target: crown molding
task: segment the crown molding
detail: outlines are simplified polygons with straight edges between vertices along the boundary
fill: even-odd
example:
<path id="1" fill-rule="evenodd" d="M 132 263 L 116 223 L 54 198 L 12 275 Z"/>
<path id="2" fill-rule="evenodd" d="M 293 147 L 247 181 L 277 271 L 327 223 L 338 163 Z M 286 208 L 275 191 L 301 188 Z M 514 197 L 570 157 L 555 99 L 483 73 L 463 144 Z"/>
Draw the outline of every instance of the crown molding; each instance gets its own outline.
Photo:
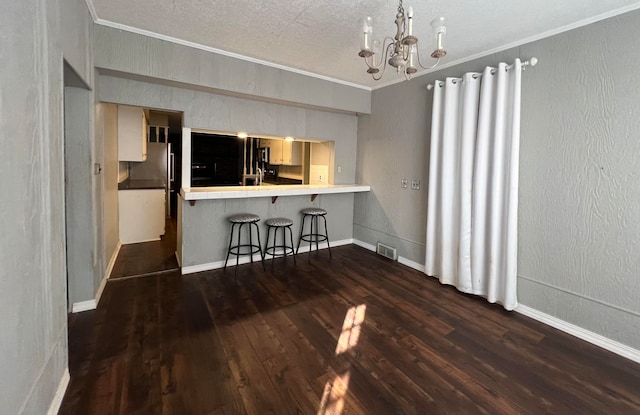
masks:
<path id="1" fill-rule="evenodd" d="M 640 2 L 616 9 L 585 19 L 563 26 L 501 46 L 482 52 L 476 54 L 439 65 L 433 70 L 418 72 L 412 79 L 435 73 L 460 64 L 478 59 L 529 43 L 559 34 L 620 15 L 640 8 Z M 371 88 L 371 91 L 400 83 L 405 81 L 404 77 L 380 84 L 377 84 Z"/>

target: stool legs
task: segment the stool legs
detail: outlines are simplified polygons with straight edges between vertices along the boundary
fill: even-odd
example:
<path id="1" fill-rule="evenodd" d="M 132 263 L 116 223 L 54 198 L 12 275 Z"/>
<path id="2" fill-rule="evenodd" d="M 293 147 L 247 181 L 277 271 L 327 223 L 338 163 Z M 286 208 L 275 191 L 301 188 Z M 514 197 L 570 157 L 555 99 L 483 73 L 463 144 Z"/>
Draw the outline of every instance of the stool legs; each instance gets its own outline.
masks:
<path id="1" fill-rule="evenodd" d="M 326 218 L 323 214 L 322 217 L 324 222 L 325 234 L 326 241 L 327 243 L 330 256 L 330 259 L 332 259 L 331 247 L 330 246 L 327 228 L 327 223 Z M 317 229 L 317 223 L 316 225 L 316 231 Z"/>
<path id="2" fill-rule="evenodd" d="M 294 261 L 294 266 L 296 263 L 296 253 L 293 249 L 293 243 L 294 245 L 292 232 L 291 227 L 291 226 L 286 227 L 289 231 L 290 240 L 291 244 L 291 248 Z M 285 233 L 283 228 L 283 239 L 285 239 Z M 285 244 L 286 246 L 286 241 Z"/>
<path id="3" fill-rule="evenodd" d="M 309 242 L 309 262 L 313 248 L 313 244 L 315 241 L 316 251 L 319 251 L 319 241 L 326 241 L 328 246 L 330 257 L 331 259 L 332 256 L 327 229 L 327 224 L 325 215 L 313 215 L 303 214 L 303 216 L 298 243 L 297 245 L 296 254 L 298 253 L 300 246 L 302 240 Z M 318 233 L 319 226 L 318 221 L 318 216 L 321 216 L 324 222 L 325 235 L 323 235 Z M 310 219 L 310 234 L 304 234 L 304 227 L 308 216 Z"/>
<path id="4" fill-rule="evenodd" d="M 296 264 L 296 252 L 293 247 L 293 237 L 292 233 L 291 226 L 268 226 L 267 233 L 267 244 L 264 251 L 264 257 L 268 254 L 272 256 L 271 263 L 273 268 L 273 261 L 275 257 L 285 257 L 290 249 L 294 260 L 294 264 Z M 277 245 L 277 235 L 278 229 L 281 229 L 282 240 L 283 245 Z M 287 245 L 286 238 L 286 233 L 285 228 L 289 229 L 289 233 L 291 245 Z M 272 246 L 269 246 L 269 238 L 271 234 L 271 229 L 274 228 L 273 233 L 273 239 Z M 275 250 L 279 247 L 283 248 L 282 254 L 277 254 Z M 269 254 L 269 249 L 273 250 Z"/>
<path id="5" fill-rule="evenodd" d="M 254 222 L 249 224 L 249 245 L 242 245 L 241 242 L 242 227 L 248 223 L 232 223 L 230 238 L 224 268 L 226 270 L 229 257 L 232 254 L 236 256 L 236 262 L 235 277 L 237 280 L 239 261 L 239 257 L 243 254 L 240 249 L 246 246 L 249 250 L 250 261 L 253 263 L 253 254 L 259 252 L 263 268 L 265 270 L 264 255 L 262 251 L 258 224 Z M 258 245 L 254 245 L 252 239 L 252 230 L 251 225 L 255 226 L 258 241 Z M 235 246 L 233 244 L 234 231 L 236 230 L 236 225 L 238 225 L 237 234 L 237 242 Z"/>

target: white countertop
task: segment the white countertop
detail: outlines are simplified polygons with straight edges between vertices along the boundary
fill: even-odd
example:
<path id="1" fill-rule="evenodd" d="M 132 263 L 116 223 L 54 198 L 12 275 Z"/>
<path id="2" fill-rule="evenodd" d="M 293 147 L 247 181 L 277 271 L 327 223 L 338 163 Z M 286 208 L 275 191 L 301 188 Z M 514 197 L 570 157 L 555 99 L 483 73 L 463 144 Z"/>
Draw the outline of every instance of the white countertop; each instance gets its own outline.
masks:
<path id="1" fill-rule="evenodd" d="M 190 201 L 212 199 L 250 198 L 263 197 L 288 196 L 322 194 L 351 193 L 358 192 L 367 192 L 371 190 L 370 186 L 354 184 L 338 184 L 334 185 L 273 185 L 251 186 L 230 186 L 212 187 L 182 188 L 180 192 L 183 199 Z"/>

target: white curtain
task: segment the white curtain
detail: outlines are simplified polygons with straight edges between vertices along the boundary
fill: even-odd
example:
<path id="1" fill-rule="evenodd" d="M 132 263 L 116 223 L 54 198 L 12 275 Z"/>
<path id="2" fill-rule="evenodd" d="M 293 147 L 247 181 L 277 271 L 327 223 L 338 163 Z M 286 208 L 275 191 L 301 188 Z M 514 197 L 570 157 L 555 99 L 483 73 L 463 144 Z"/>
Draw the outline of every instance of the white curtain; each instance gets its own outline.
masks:
<path id="1" fill-rule="evenodd" d="M 433 102 L 427 223 L 425 273 L 438 277 L 441 283 L 455 286 L 462 292 L 485 296 L 489 302 L 500 302 L 508 311 L 516 307 L 517 219 L 520 118 L 521 62 L 517 60 L 511 67 L 503 63 L 496 68 L 486 67 L 483 73 L 467 73 L 460 79 L 449 78 L 435 83 Z"/>

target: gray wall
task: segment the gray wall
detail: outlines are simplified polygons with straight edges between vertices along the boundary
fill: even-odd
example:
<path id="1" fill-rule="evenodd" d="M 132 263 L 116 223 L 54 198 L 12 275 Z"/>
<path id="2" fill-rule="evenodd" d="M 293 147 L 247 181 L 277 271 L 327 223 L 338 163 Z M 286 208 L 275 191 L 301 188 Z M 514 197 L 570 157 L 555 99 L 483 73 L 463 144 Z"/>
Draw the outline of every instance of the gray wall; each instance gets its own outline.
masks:
<path id="1" fill-rule="evenodd" d="M 100 25 L 95 25 L 95 66 L 99 68 L 137 79 L 149 77 L 164 84 L 241 96 L 249 96 L 255 99 L 284 102 L 292 104 L 352 112 L 369 113 L 371 92 L 367 89 L 332 82 L 221 55 Z"/>
<path id="2" fill-rule="evenodd" d="M 114 259 L 113 256 L 119 242 L 118 201 L 118 189 L 117 185 L 118 181 L 117 126 L 117 106 L 110 104 L 99 104 L 96 105 L 96 136 L 102 135 L 104 153 L 102 165 L 103 169 L 102 175 L 103 197 L 103 218 L 102 235 L 104 242 L 103 256 L 102 260 L 105 267 L 104 273 L 109 262 Z"/>
<path id="3" fill-rule="evenodd" d="M 374 91 L 371 116 L 359 116 L 357 181 L 372 185 L 372 193 L 355 195 L 354 238 L 373 244 L 380 240 L 399 247 L 399 255 L 424 265 L 424 254 L 431 102 L 432 94 L 424 89 L 427 83 L 505 61 L 536 56 L 541 63 L 523 73 L 519 224 L 518 293 L 520 303 L 640 350 L 640 278 L 640 242 L 638 238 L 640 223 L 640 194 L 637 190 L 640 167 L 640 116 L 640 77 L 637 70 L 640 65 L 640 53 L 637 42 L 640 11 L 623 15 L 406 82 Z M 400 177 L 416 177 L 423 181 L 420 191 L 400 189 Z"/>
<path id="4" fill-rule="evenodd" d="M 65 173 L 67 256 L 68 296 L 70 305 L 93 299 L 95 294 L 96 285 L 93 278 L 87 278 L 95 274 L 93 269 L 97 252 L 94 240 L 97 230 L 94 225 L 93 193 L 87 189 L 92 189 L 93 173 L 92 146 L 90 121 L 92 117 L 93 103 L 93 95 L 90 90 L 67 86 L 64 90 L 64 120 Z"/>
<path id="5" fill-rule="evenodd" d="M 89 47 L 90 19 L 85 3 L 81 0 L 25 0 L 18 2 L 5 2 L 0 18 L 3 34 L 0 38 L 0 71 L 2 75 L 0 93 L 0 128 L 3 150 L 0 154 L 0 183 L 5 199 L 0 217 L 0 327 L 3 334 L 0 339 L 0 414 L 45 414 L 67 367 L 66 296 L 63 139 L 63 57 L 88 85 L 92 83 Z"/>

